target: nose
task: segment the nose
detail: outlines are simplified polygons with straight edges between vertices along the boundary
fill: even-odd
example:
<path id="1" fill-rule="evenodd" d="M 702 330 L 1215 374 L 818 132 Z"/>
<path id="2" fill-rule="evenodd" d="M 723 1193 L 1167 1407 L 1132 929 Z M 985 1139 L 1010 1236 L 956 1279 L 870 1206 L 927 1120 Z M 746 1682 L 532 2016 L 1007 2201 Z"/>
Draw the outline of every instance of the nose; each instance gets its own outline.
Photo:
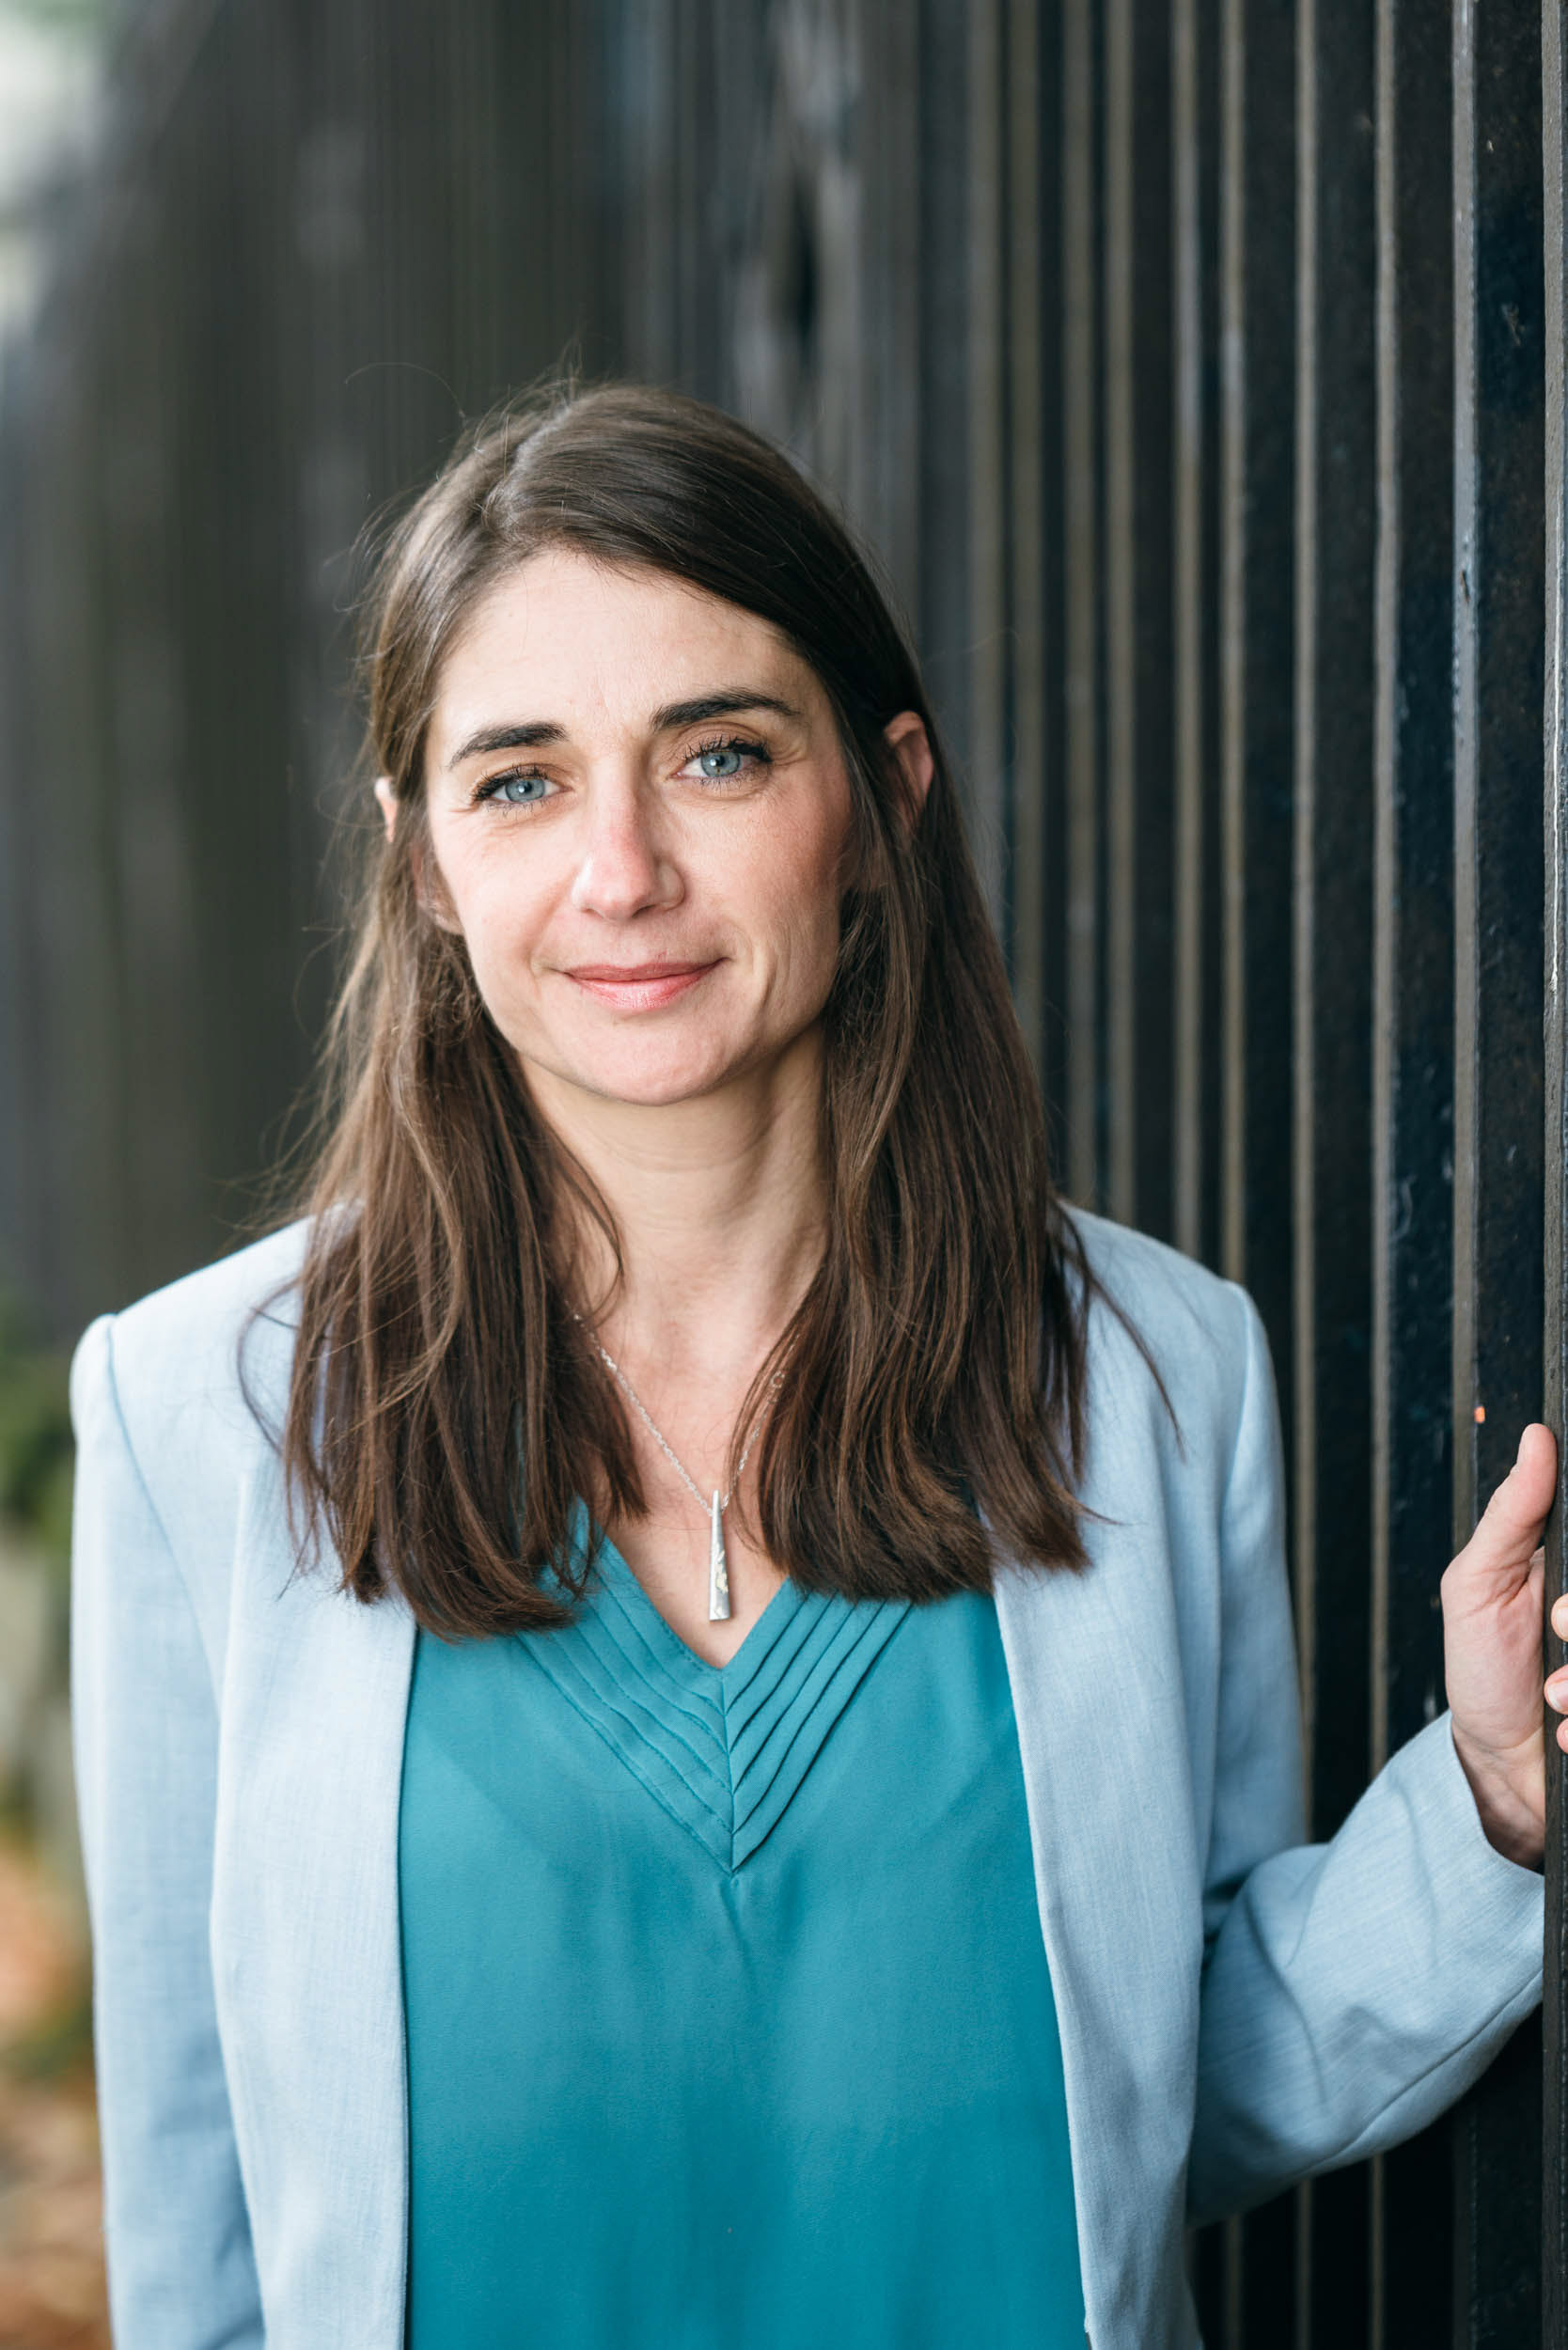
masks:
<path id="1" fill-rule="evenodd" d="M 586 792 L 581 853 L 570 895 L 573 909 L 623 922 L 645 911 L 673 907 L 684 893 L 680 872 L 662 836 L 658 807 L 631 776 L 592 779 Z"/>

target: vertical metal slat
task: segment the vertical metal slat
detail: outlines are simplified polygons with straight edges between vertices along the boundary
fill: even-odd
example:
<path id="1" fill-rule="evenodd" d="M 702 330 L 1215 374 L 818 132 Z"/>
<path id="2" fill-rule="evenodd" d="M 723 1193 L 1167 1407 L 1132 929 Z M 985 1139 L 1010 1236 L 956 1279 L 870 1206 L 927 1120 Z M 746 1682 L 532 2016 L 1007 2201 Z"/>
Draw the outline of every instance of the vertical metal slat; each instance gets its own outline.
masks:
<path id="1" fill-rule="evenodd" d="M 1334 1833 L 1366 1783 L 1369 1755 L 1368 1592 L 1371 1267 L 1370 1128 L 1372 929 L 1373 279 L 1372 27 L 1360 0 L 1304 0 L 1298 10 L 1296 660 L 1294 1067 L 1295 1578 L 1306 1731 L 1309 1831 L 1319 1839 Z M 1300 2191 L 1303 2231 L 1313 2249 L 1300 2275 L 1299 2341 L 1348 2350 L 1366 2338 L 1370 2206 L 1368 2175 L 1361 2169 L 1330 2173 Z"/>
<path id="2" fill-rule="evenodd" d="M 1438 1580 L 1448 1557 L 1452 1271 L 1452 618 L 1449 581 L 1452 535 L 1451 86 L 1448 42 L 1435 38 L 1432 13 L 1380 0 L 1376 24 L 1377 285 L 1376 885 L 1374 894 L 1372 1648 L 1372 1769 L 1441 1711 L 1443 1692 Z M 1446 2121 L 1373 2164 L 1372 2350 L 1446 2341 L 1452 2326 L 1450 2264 L 1432 2257 L 1433 2215 L 1451 2200 L 1450 2133 Z"/>
<path id="3" fill-rule="evenodd" d="M 1004 231 L 1007 195 L 1006 115 L 1004 108 L 1004 0 L 976 0 L 968 11 L 971 201 L 968 272 L 971 389 L 969 417 L 971 628 L 971 735 L 968 761 L 970 835 L 988 904 L 1006 950 L 1011 944 L 1008 900 L 1011 848 L 1008 728 L 1009 522 L 1006 468 L 1007 333 Z"/>
<path id="4" fill-rule="evenodd" d="M 1205 793 L 1203 541 L 1204 367 L 1202 236 L 1200 210 L 1199 0 L 1171 0 L 1172 149 L 1171 197 L 1174 230 L 1174 990 L 1173 1236 L 1178 1246 L 1196 1256 L 1202 1248 L 1204 1000 L 1204 827 Z"/>
<path id="5" fill-rule="evenodd" d="M 1543 11 L 1545 630 L 1544 802 L 1546 909 L 1544 1061 L 1544 1418 L 1561 1438 L 1568 1403 L 1568 24 L 1563 0 L 1545 0 Z M 1549 2350 L 1568 2340 L 1568 1771 L 1547 1714 L 1546 1929 L 1544 1949 L 1542 2284 L 1544 2345 Z M 1546 1605 L 1568 1589 L 1564 1529 L 1568 1502 L 1567 1446 L 1559 1464 L 1559 1495 L 1546 1543 Z M 1544 1642 L 1548 1670 L 1568 1658 L 1568 1645 L 1553 1637 L 1547 1626 Z"/>
<path id="6" fill-rule="evenodd" d="M 1098 527 L 1098 309 L 1095 286 L 1096 122 L 1092 0 L 1062 0 L 1062 326 L 1065 576 L 1071 584 L 1065 613 L 1065 691 L 1067 818 L 1068 1189 L 1082 1205 L 1099 1203 L 1098 857 L 1101 769 L 1101 695 L 1098 662 L 1101 576 Z"/>
<path id="7" fill-rule="evenodd" d="M 1042 101 L 1040 0 L 1007 0 L 1004 104 L 1007 110 L 1008 462 L 1010 655 L 1010 770 L 1012 777 L 1009 909 L 1014 996 L 1037 1068 L 1043 1068 L 1045 1015 L 1045 841 L 1047 793 L 1054 780 L 1047 776 L 1043 472 L 1046 456 L 1041 320 L 1043 273 L 1041 185 Z"/>
<path id="8" fill-rule="evenodd" d="M 1130 1224 L 1137 1221 L 1137 509 L 1135 415 L 1136 323 L 1135 262 L 1135 0 L 1104 0 L 1105 49 L 1104 257 L 1105 375 L 1105 611 L 1106 893 L 1105 1081 L 1109 1126 L 1107 1201 L 1110 1214 Z"/>
<path id="9" fill-rule="evenodd" d="M 1291 12 L 1260 0 L 1221 0 L 1221 579 L 1222 1137 L 1221 1264 L 1253 1292 L 1269 1335 L 1288 1449 L 1294 1421 L 1291 1274 L 1292 809 L 1294 619 L 1295 37 Z M 1288 2196 L 1228 2229 L 1223 2295 L 1226 2343 L 1289 2343 L 1294 2331 L 1295 2204 Z"/>
<path id="10" fill-rule="evenodd" d="M 1140 1229 L 1168 1240 L 1172 1228 L 1174 1084 L 1173 968 L 1174 503 L 1172 490 L 1174 428 L 1171 0 L 1134 0 L 1128 192 L 1131 233 L 1131 363 L 1132 664 L 1135 714 L 1132 731 L 1132 950 L 1133 1217 Z"/>
<path id="11" fill-rule="evenodd" d="M 1453 603 L 1456 644 L 1455 846 L 1456 962 L 1453 1411 L 1455 1543 L 1467 1538 L 1482 1503 L 1509 1466 L 1520 1427 L 1539 1412 L 1543 1380 L 1542 825 L 1544 415 L 1540 17 L 1497 0 L 1460 0 L 1454 14 L 1455 545 Z M 1456 2341 L 1473 2350 L 1512 2350 L 1540 2332 L 1540 2029 L 1535 2022 L 1522 2029 L 1456 2116 Z"/>

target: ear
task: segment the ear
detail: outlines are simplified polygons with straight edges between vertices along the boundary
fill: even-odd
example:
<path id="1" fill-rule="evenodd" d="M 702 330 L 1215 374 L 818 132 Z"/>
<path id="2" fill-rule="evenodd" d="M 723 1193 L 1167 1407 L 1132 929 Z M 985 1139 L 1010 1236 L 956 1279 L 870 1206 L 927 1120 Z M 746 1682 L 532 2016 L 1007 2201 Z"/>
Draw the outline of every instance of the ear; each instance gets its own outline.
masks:
<path id="1" fill-rule="evenodd" d="M 933 773 L 934 760 L 925 723 L 917 713 L 906 711 L 896 715 L 884 729 L 885 738 L 897 762 L 902 790 L 903 812 L 906 828 L 912 832 L 924 805 Z"/>
<path id="2" fill-rule="evenodd" d="M 438 927 L 458 934 L 461 930 L 438 880 L 434 891 L 429 885 L 423 853 L 429 844 L 416 837 L 411 853 L 420 908 Z M 387 776 L 377 777 L 374 786 L 374 795 L 382 813 L 386 839 L 389 843 L 393 838 L 400 802 Z"/>

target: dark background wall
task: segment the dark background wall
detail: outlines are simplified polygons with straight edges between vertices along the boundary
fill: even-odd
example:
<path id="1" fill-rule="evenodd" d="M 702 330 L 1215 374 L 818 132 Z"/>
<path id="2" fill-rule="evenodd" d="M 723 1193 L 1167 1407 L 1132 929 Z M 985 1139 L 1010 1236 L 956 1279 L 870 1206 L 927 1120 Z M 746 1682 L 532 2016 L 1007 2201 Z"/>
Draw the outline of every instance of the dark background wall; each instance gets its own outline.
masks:
<path id="1" fill-rule="evenodd" d="M 562 358 L 685 384 L 785 437 L 869 534 L 911 619 L 965 776 L 975 842 L 1052 1104 L 1068 1190 L 1221 1266 L 1258 1295 L 1272 1339 L 1287 1434 L 1313 1832 L 1331 1833 L 1375 1766 L 1442 1705 L 1436 1579 L 1560 1367 L 1561 1033 L 1544 1047 L 1543 906 L 1560 931 L 1559 732 L 1543 741 L 1548 603 L 1561 588 L 1561 133 L 1559 0 L 162 0 L 126 20 L 108 150 L 67 228 L 40 329 L 10 369 L 0 432 L 0 1239 L 8 1273 L 59 1333 L 230 1245 L 307 1071 L 334 966 L 334 855 L 352 837 L 347 552 L 368 513 L 424 475 L 464 417 Z M 1193 2248 L 1211 2344 L 1518 2345 L 1563 2336 L 1542 2304 L 1542 2038 L 1530 2028 L 1456 2119 L 1383 2162 L 1335 2175 Z M 1548 2279 L 1561 2274 L 1561 2174 L 1547 2180 Z"/>

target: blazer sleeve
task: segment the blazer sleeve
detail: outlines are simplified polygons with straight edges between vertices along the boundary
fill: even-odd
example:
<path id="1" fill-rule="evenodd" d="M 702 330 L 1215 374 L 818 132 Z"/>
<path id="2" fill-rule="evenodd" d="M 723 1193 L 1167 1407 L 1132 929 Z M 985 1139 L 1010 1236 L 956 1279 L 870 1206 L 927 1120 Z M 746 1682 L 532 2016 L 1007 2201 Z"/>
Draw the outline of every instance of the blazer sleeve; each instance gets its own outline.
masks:
<path id="1" fill-rule="evenodd" d="M 103 1317 L 83 1338 L 72 1370 L 72 1410 L 78 1447 L 71 1596 L 72 1725 L 79 1810 L 93 1937 L 95 2035 L 109 2289 L 116 2350 L 260 2350 L 264 2330 L 215 2013 L 209 1935 L 217 1756 L 217 1715 L 211 1672 L 187 1590 L 128 1437 L 115 1382 L 115 1324 Z"/>
<path id="2" fill-rule="evenodd" d="M 1247 1371 L 1222 1517 L 1222 1647 L 1215 1803 L 1205 1893 L 1205 1939 L 1195 2126 L 1188 2177 L 1190 2216 L 1199 2222 L 1249 2207 L 1299 2179 L 1364 2158 L 1421 2129 L 1476 2079 L 1540 1996 L 1544 1940 L 1544 1880 L 1498 1854 L 1487 1841 L 1444 1714 L 1390 1758 L 1330 1842 L 1304 1842 L 1296 1676 L 1284 1562 L 1282 1466 L 1273 1378 L 1260 1319 L 1247 1298 Z"/>

